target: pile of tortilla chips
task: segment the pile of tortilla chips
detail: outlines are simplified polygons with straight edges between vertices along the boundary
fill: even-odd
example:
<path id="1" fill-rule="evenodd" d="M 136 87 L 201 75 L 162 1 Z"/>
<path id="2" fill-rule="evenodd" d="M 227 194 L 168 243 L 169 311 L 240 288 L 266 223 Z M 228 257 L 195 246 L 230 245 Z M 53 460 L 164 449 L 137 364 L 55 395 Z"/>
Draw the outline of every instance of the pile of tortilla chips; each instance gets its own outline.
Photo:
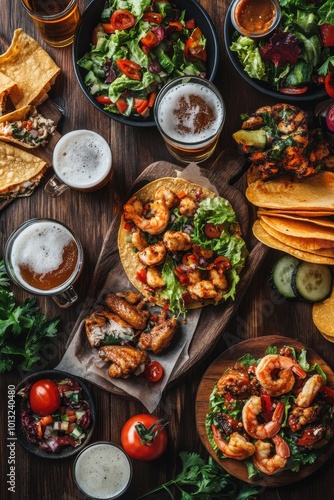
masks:
<path id="1" fill-rule="evenodd" d="M 48 96 L 48 92 L 55 81 L 60 69 L 44 49 L 21 29 L 16 29 L 11 44 L 6 52 L 0 55 L 0 115 L 4 113 L 4 121 L 11 113 L 6 112 L 9 101 L 19 114 L 15 117 L 21 119 L 30 105 L 35 106 L 43 102 Z M 3 199 L 30 194 L 39 182 L 47 167 L 47 163 L 39 158 L 18 148 L 11 146 L 0 140 L 0 199 Z"/>

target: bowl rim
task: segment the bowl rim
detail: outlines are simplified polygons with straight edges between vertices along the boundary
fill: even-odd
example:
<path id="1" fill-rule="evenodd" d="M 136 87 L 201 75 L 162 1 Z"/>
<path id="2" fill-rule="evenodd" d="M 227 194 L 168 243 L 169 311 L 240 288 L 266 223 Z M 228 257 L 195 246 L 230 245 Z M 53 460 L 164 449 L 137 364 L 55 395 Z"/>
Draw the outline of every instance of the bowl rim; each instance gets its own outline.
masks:
<path id="1" fill-rule="evenodd" d="M 96 3 L 100 3 L 102 4 L 107 0 L 91 0 L 82 14 L 76 31 L 74 41 L 72 45 L 72 63 L 77 82 L 84 95 L 96 109 L 113 120 L 121 123 L 124 125 L 140 127 L 142 128 L 155 127 L 156 123 L 153 117 L 148 120 L 135 119 L 133 118 L 111 113 L 103 109 L 103 106 L 96 101 L 93 96 L 86 91 L 81 72 L 77 62 L 80 57 L 78 54 L 78 41 L 84 26 L 85 21 L 89 18 L 91 12 L 95 7 Z M 185 0 L 199 11 L 204 18 L 212 34 L 212 45 L 211 49 L 212 53 L 212 69 L 209 78 L 206 80 L 213 81 L 217 73 L 220 59 L 220 49 L 218 35 L 217 31 L 213 22 L 207 11 L 204 8 L 197 0 Z M 182 3 L 182 0 L 174 0 L 178 3 Z M 184 7 L 185 11 L 188 7 Z"/>
<path id="2" fill-rule="evenodd" d="M 56 460 L 68 458 L 76 454 L 89 444 L 96 424 L 96 410 L 94 400 L 90 390 L 82 379 L 68 372 L 56 369 L 48 369 L 37 372 L 31 373 L 21 380 L 15 387 L 15 400 L 16 404 L 15 421 L 15 435 L 19 444 L 31 453 L 40 458 L 47 458 Z M 21 397 L 17 392 L 30 383 L 45 378 L 54 379 L 59 377 L 62 378 L 66 377 L 72 379 L 80 385 L 84 391 L 85 399 L 87 399 L 91 413 L 92 423 L 86 437 L 82 443 L 76 447 L 72 448 L 65 448 L 57 453 L 47 452 L 40 449 L 36 444 L 32 443 L 26 438 L 22 429 L 20 418 L 21 410 Z"/>
<path id="3" fill-rule="evenodd" d="M 316 92 L 297 95 L 298 94 L 284 94 L 265 86 L 265 82 L 262 83 L 258 80 L 251 78 L 245 71 L 230 49 L 231 41 L 231 30 L 234 30 L 231 18 L 231 16 L 233 1 L 227 10 L 224 23 L 224 42 L 229 59 L 236 70 L 243 79 L 253 87 L 262 93 L 283 101 L 296 103 L 300 102 L 315 101 L 327 96 L 325 89 L 321 88 Z"/>

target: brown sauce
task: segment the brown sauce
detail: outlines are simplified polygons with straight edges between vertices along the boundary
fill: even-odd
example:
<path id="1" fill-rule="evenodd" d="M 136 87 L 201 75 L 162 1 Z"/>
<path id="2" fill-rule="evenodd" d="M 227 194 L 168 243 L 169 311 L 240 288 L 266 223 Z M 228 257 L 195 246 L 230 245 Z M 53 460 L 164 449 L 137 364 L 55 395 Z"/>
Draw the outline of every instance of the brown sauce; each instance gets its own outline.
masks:
<path id="1" fill-rule="evenodd" d="M 266 32 L 272 25 L 276 17 L 276 9 L 272 0 L 241 0 L 237 6 L 235 12 L 235 19 L 238 25 L 244 30 L 250 33 L 257 33 Z"/>

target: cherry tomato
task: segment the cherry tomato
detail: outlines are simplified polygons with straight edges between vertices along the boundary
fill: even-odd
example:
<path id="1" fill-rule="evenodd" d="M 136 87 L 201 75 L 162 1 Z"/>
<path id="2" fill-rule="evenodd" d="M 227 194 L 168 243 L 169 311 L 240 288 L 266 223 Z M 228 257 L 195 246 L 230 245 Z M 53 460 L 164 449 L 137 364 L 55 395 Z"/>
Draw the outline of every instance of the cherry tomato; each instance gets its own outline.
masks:
<path id="1" fill-rule="evenodd" d="M 320 25 L 319 28 L 320 36 L 322 43 L 323 46 L 334 46 L 334 25 L 327 23 Z"/>
<path id="2" fill-rule="evenodd" d="M 143 21 L 147 21 L 156 24 L 161 24 L 163 19 L 161 13 L 153 12 L 146 12 L 145 14 L 144 12 L 142 19 Z"/>
<path id="3" fill-rule="evenodd" d="M 124 425 L 121 432 L 121 442 L 124 449 L 130 457 L 138 460 L 147 461 L 155 460 L 163 454 L 166 449 L 168 441 L 167 433 L 164 426 L 158 418 L 150 414 L 139 414 L 130 418 Z"/>
<path id="4" fill-rule="evenodd" d="M 96 96 L 96 101 L 100 103 L 101 104 L 107 105 L 112 104 L 112 102 L 109 96 L 101 95 L 100 96 Z"/>
<path id="5" fill-rule="evenodd" d="M 224 229 L 224 227 L 222 224 L 216 225 L 212 223 L 207 223 L 204 228 L 204 231 L 207 237 L 212 238 L 219 238 Z"/>
<path id="6" fill-rule="evenodd" d="M 164 371 L 162 365 L 157 361 L 152 361 L 146 365 L 144 373 L 146 379 L 150 382 L 156 382 L 160 380 L 164 374 Z"/>
<path id="7" fill-rule="evenodd" d="M 135 62 L 131 60 L 127 59 L 116 59 L 116 64 L 119 70 L 129 78 L 135 80 L 140 80 L 140 74 L 141 66 Z"/>
<path id="8" fill-rule="evenodd" d="M 130 28 L 134 26 L 135 22 L 135 19 L 133 15 L 130 11 L 126 10 L 119 9 L 115 11 L 114 11 L 110 19 L 110 24 L 113 26 L 114 30 L 125 30 Z"/>
<path id="9" fill-rule="evenodd" d="M 33 384 L 30 390 L 29 396 L 31 409 L 35 414 L 42 416 L 46 416 L 54 412 L 59 408 L 61 401 L 60 393 L 56 384 L 52 381 L 48 379 L 43 379 L 38 381 Z"/>
<path id="10" fill-rule="evenodd" d="M 334 97 L 334 71 L 331 71 L 325 78 L 325 88 L 328 95 L 332 98 Z"/>

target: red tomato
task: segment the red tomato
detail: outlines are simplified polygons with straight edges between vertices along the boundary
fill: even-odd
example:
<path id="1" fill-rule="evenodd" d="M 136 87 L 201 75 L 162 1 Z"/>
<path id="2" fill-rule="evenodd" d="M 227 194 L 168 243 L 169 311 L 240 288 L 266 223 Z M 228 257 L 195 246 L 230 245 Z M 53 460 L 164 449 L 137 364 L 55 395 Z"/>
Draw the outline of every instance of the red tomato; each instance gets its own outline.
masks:
<path id="1" fill-rule="evenodd" d="M 121 97 L 115 103 L 118 110 L 120 114 L 124 114 L 128 107 L 126 100 Z"/>
<path id="2" fill-rule="evenodd" d="M 156 382 L 160 380 L 164 374 L 164 371 L 162 365 L 157 361 L 152 361 L 146 365 L 144 373 L 146 379 L 150 382 Z"/>
<path id="3" fill-rule="evenodd" d="M 299 87 L 285 87 L 280 89 L 279 92 L 284 94 L 291 95 L 298 95 L 306 93 L 308 91 L 308 87 L 306 84 L 305 86 Z"/>
<path id="4" fill-rule="evenodd" d="M 114 11 L 110 19 L 110 24 L 113 26 L 114 30 L 125 30 L 130 28 L 134 26 L 135 22 L 135 19 L 133 15 L 130 11 L 126 10 L 119 9 L 115 11 Z"/>
<path id="5" fill-rule="evenodd" d="M 148 31 L 148 33 L 141 39 L 141 43 L 145 46 L 149 48 L 151 48 L 158 44 L 159 42 L 158 38 L 156 36 L 152 31 Z"/>
<path id="6" fill-rule="evenodd" d="M 112 104 L 112 102 L 110 98 L 108 97 L 110 96 L 101 95 L 96 97 L 97 102 L 99 102 L 101 104 L 107 105 Z"/>
<path id="7" fill-rule="evenodd" d="M 145 284 L 147 283 L 147 279 L 146 270 L 143 268 L 142 268 L 136 273 L 136 277 L 141 283 Z"/>
<path id="8" fill-rule="evenodd" d="M 131 60 L 127 59 L 116 59 L 116 64 L 119 70 L 129 78 L 135 80 L 139 80 L 141 79 L 140 74 L 141 66 L 135 62 Z"/>
<path id="9" fill-rule="evenodd" d="M 31 388 L 29 396 L 31 409 L 35 414 L 42 416 L 46 416 L 54 412 L 59 408 L 61 401 L 60 393 L 56 384 L 52 381 L 48 379 L 43 379 L 34 383 Z"/>
<path id="10" fill-rule="evenodd" d="M 207 237 L 210 238 L 219 238 L 219 237 L 224 230 L 224 226 L 222 224 L 216 225 L 212 223 L 207 223 L 204 228 L 204 231 Z"/>
<path id="11" fill-rule="evenodd" d="M 153 12 L 145 12 L 142 18 L 143 21 L 147 21 L 156 24 L 161 24 L 163 19 L 161 13 Z"/>
<path id="12" fill-rule="evenodd" d="M 138 460 L 147 461 L 155 460 L 163 454 L 167 446 L 168 440 L 167 433 L 162 423 L 155 416 L 148 414 L 139 414 L 130 418 L 124 425 L 121 432 L 121 442 L 124 449 L 130 457 Z"/>
<path id="13" fill-rule="evenodd" d="M 325 88 L 328 95 L 332 98 L 334 98 L 334 72 L 330 72 L 325 78 Z"/>
<path id="14" fill-rule="evenodd" d="M 199 59 L 206 61 L 207 57 L 207 52 L 203 45 L 201 40 L 202 34 L 201 30 L 197 26 L 192 33 L 191 37 L 189 37 L 185 44 L 184 53 L 185 58 L 191 61 L 195 61 Z"/>
<path id="15" fill-rule="evenodd" d="M 326 23 L 324 24 L 319 26 L 320 35 L 323 47 L 324 46 L 334 46 L 334 27 L 332 24 Z"/>

